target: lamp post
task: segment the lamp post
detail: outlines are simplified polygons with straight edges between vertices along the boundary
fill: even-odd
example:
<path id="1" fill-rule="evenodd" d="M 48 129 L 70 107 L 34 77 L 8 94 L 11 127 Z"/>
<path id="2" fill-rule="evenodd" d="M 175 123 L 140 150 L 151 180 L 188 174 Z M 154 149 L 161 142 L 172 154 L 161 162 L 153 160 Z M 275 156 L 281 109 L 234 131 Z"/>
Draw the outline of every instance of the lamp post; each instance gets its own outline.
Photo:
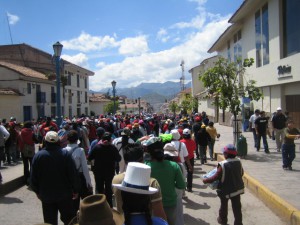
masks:
<path id="1" fill-rule="evenodd" d="M 114 104 L 113 113 L 115 116 L 116 110 L 116 100 L 115 102 L 116 98 L 115 100 L 116 89 L 115 91 L 116 83 L 117 83 L 114 79 L 111 83 L 113 88 L 113 102 Z"/>
<path id="2" fill-rule="evenodd" d="M 54 45 L 53 43 L 54 54 L 56 65 L 56 83 L 57 93 L 57 97 L 56 101 L 57 105 L 57 125 L 60 126 L 62 121 L 61 114 L 61 96 L 60 91 L 61 83 L 60 85 L 61 80 L 60 75 L 60 58 L 63 46 L 63 45 L 58 42 L 57 41 Z"/>
<path id="3" fill-rule="evenodd" d="M 138 105 L 139 117 L 140 115 L 140 108 L 141 110 L 140 103 L 140 97 L 138 97 Z"/>

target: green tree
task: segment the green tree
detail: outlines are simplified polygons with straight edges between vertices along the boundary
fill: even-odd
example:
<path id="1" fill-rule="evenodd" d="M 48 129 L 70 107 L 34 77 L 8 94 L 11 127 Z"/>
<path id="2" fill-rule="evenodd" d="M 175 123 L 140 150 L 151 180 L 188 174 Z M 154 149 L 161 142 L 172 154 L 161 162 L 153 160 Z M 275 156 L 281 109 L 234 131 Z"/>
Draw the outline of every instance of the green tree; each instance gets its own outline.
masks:
<path id="1" fill-rule="evenodd" d="M 234 120 L 236 124 L 236 118 L 239 112 L 241 112 L 241 97 L 247 97 L 252 100 L 257 101 L 262 97 L 262 93 L 260 89 L 255 86 L 256 81 L 252 80 L 247 80 L 245 76 L 246 68 L 250 67 L 255 62 L 252 58 L 243 60 L 239 59 L 238 58 L 237 62 L 230 62 L 226 59 L 220 56 L 218 60 L 215 64 L 215 66 L 207 70 L 204 74 L 200 74 L 199 78 L 207 89 L 207 97 L 214 97 L 215 102 L 213 103 L 225 111 L 227 108 L 234 116 Z M 238 137 L 238 132 L 235 137 L 236 141 Z M 235 124 L 235 128 L 238 126 Z"/>
<path id="2" fill-rule="evenodd" d="M 176 102 L 174 101 L 172 101 L 170 102 L 168 107 L 171 112 L 173 112 L 174 116 L 176 115 L 176 112 L 179 108 Z"/>
<path id="3" fill-rule="evenodd" d="M 114 102 L 112 101 L 108 103 L 104 106 L 104 109 L 105 113 L 113 113 L 114 111 Z M 115 102 L 116 106 L 116 112 L 119 108 L 119 102 L 117 101 Z"/>
<path id="4" fill-rule="evenodd" d="M 182 113 L 185 114 L 187 114 L 188 110 L 191 110 L 192 108 L 192 106 L 190 98 L 187 98 L 185 99 L 181 102 L 180 107 L 182 109 Z"/>

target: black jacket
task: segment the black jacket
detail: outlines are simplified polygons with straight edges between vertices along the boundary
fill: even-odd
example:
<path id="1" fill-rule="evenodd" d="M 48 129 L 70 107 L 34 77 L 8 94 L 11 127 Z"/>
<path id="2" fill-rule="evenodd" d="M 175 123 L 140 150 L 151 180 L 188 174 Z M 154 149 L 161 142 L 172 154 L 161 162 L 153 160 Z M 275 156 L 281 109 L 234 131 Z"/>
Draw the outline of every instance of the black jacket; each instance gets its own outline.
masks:
<path id="1" fill-rule="evenodd" d="M 31 177 L 31 187 L 34 192 L 40 197 L 41 201 L 49 203 L 60 201 L 67 198 L 72 197 L 73 193 L 78 193 L 80 188 L 80 182 L 77 170 L 75 164 L 71 155 L 66 150 L 62 150 L 59 146 L 55 145 L 51 145 L 41 150 L 37 153 L 35 155 L 32 162 Z"/>
<path id="2" fill-rule="evenodd" d="M 114 176 L 115 170 L 115 163 L 121 161 L 121 155 L 120 155 L 118 150 L 114 145 L 110 144 L 97 144 L 91 151 L 88 157 L 88 161 L 94 160 L 94 170 L 96 177 L 97 175 L 110 176 Z"/>

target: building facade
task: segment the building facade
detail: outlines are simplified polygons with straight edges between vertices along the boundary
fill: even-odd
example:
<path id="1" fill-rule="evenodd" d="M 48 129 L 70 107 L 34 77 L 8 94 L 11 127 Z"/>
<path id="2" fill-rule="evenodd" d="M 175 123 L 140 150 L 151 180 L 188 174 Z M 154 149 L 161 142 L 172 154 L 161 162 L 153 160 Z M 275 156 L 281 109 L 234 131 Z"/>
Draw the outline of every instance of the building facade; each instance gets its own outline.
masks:
<path id="1" fill-rule="evenodd" d="M 56 82 L 55 63 L 51 55 L 40 50 L 25 44 L 7 45 L 0 46 L 0 73 L 1 81 L 0 88 L 3 90 L 13 90 L 20 95 L 10 95 L 10 98 L 16 98 L 15 102 L 19 102 L 19 104 L 9 104 L 8 107 L 15 109 L 11 112 L 2 111 L 0 117 L 4 118 L 8 118 L 12 116 L 16 117 L 18 121 L 22 121 L 34 118 L 49 116 L 56 117 L 56 104 L 57 100 L 56 89 Z M 88 77 L 94 75 L 93 72 L 73 64 L 62 59 L 60 63 L 61 79 L 61 97 L 62 115 L 69 117 L 78 116 L 82 114 L 90 115 L 88 94 L 89 86 Z M 3 91 L 0 93 L 0 102 L 4 103 L 8 101 L 8 95 L 2 93 L 12 93 Z"/>
<path id="2" fill-rule="evenodd" d="M 210 53 L 215 53 L 231 61 L 235 61 L 239 58 L 253 58 L 255 62 L 253 66 L 247 69 L 245 75 L 245 79 L 251 79 L 257 81 L 256 86 L 261 88 L 264 97 L 259 102 L 250 102 L 249 105 L 251 113 L 257 108 L 266 111 L 269 116 L 276 111 L 277 107 L 281 107 L 284 111 L 288 111 L 290 115 L 300 128 L 300 105 L 298 102 L 300 98 L 300 66 L 299 62 L 300 58 L 300 30 L 298 24 L 300 20 L 300 1 L 276 0 L 245 0 L 242 4 L 229 20 L 230 25 L 227 29 L 212 46 L 208 51 Z M 226 119 L 231 115 L 227 114 Z"/>

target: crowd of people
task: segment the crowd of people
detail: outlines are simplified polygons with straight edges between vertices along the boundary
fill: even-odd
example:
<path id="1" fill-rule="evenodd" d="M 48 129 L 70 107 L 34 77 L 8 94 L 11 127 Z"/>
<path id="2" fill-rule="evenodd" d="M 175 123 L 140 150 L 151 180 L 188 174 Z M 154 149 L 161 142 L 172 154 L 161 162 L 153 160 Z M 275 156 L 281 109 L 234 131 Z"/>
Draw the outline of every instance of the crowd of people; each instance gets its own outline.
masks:
<path id="1" fill-rule="evenodd" d="M 199 160 L 201 164 L 206 164 L 208 159 L 214 161 L 214 146 L 216 139 L 220 137 L 213 122 L 209 120 L 205 112 L 188 116 L 171 117 L 154 115 L 100 115 L 96 117 L 88 117 L 83 115 L 77 118 L 64 118 L 61 124 L 57 125 L 53 119 L 49 117 L 42 120 L 19 123 L 12 117 L 8 123 L 2 120 L 0 127 L 0 161 L 10 164 L 15 163 L 21 157 L 24 168 L 24 183 L 30 186 L 42 203 L 44 222 L 51 224 L 58 224 L 58 211 L 64 224 L 86 224 L 79 220 L 90 220 L 105 219 L 95 216 L 89 218 L 75 214 L 83 209 L 85 203 L 87 208 L 93 208 L 92 204 L 101 204 L 112 209 L 115 205 L 114 211 L 108 213 L 110 217 L 117 215 L 122 224 L 161 224 L 184 225 L 182 199 L 185 198 L 185 191 L 193 192 L 193 173 L 195 160 Z M 218 222 L 222 224 L 227 224 L 227 210 L 228 198 L 232 202 L 236 224 L 242 224 L 240 197 L 244 187 L 242 180 L 243 173 L 236 173 L 243 170 L 240 161 L 236 158 L 237 150 L 233 145 L 227 145 L 223 150 L 226 161 L 218 163 L 217 173 L 213 177 L 202 180 L 205 184 L 220 180 L 218 195 L 221 201 Z M 291 120 L 283 119 L 279 113 L 272 118 L 278 150 L 282 149 L 283 163 L 283 169 L 292 169 L 294 139 L 299 136 L 299 131 L 295 129 Z M 261 137 L 264 143 L 265 153 L 269 152 L 266 136 L 268 129 L 264 112 L 257 110 L 250 120 L 255 141 L 255 148 L 259 151 Z M 232 177 L 223 175 L 229 169 Z M 228 185 L 234 179 L 237 186 Z M 94 177 L 90 178 L 89 164 Z M 277 141 L 279 137 L 283 137 L 283 142 Z M 91 186 L 94 178 L 95 187 Z M 286 126 L 281 127 L 283 120 Z M 284 136 L 279 132 L 283 130 Z M 37 145 L 39 150 L 35 151 Z"/>

